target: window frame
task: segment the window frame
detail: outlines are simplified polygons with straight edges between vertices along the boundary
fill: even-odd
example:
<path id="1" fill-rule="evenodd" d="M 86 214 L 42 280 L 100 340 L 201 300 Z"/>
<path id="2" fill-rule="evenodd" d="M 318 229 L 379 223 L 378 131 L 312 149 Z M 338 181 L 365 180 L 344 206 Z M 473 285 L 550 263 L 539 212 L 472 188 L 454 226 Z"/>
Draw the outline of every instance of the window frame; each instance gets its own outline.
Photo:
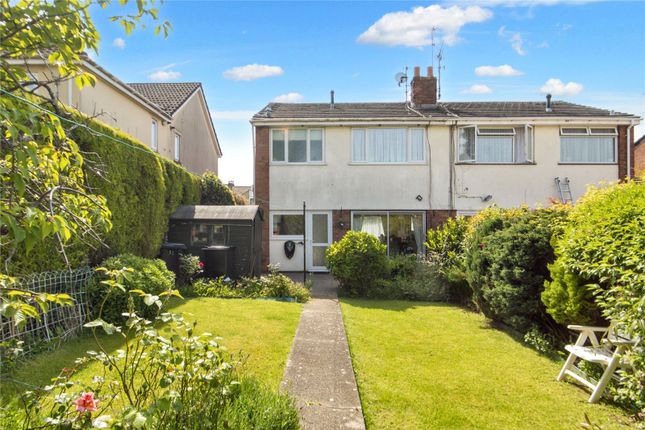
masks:
<path id="1" fill-rule="evenodd" d="M 411 211 L 402 210 L 357 210 L 355 211 L 351 211 L 350 216 L 350 230 L 354 232 L 354 215 L 367 215 L 386 216 L 386 235 L 385 233 L 386 241 L 386 252 L 389 257 L 390 253 L 390 245 L 389 241 L 390 231 L 390 215 L 420 215 L 423 222 L 422 233 L 423 231 L 423 239 L 420 247 L 416 255 L 425 255 L 426 251 L 425 244 L 425 232 L 427 232 L 427 226 L 426 211 L 410 210 Z"/>
<path id="2" fill-rule="evenodd" d="M 158 123 L 155 119 L 151 119 L 151 147 L 154 151 L 158 152 L 158 138 L 159 132 Z"/>
<path id="3" fill-rule="evenodd" d="M 174 161 L 180 163 L 181 161 L 181 134 L 177 132 L 173 132 L 173 139 L 174 155 L 173 157 Z"/>
<path id="4" fill-rule="evenodd" d="M 306 220 L 302 211 L 271 211 L 270 216 L 270 239 L 289 240 L 302 240 L 306 231 Z M 274 216 L 283 216 L 285 215 L 292 215 L 299 216 L 303 217 L 303 234 L 297 235 L 282 235 L 274 233 Z"/>
<path id="5" fill-rule="evenodd" d="M 566 126 L 560 127 L 559 154 L 559 160 L 558 164 L 569 165 L 616 165 L 618 162 L 618 131 L 616 126 L 598 126 L 594 127 L 588 126 Z M 613 141 L 613 161 L 562 161 L 562 137 L 581 137 L 583 136 L 590 138 L 597 137 L 612 137 Z M 563 129 L 572 128 L 586 129 L 586 134 L 578 133 L 566 133 Z M 590 129 L 612 129 L 613 133 L 592 133 Z"/>
<path id="6" fill-rule="evenodd" d="M 521 125 L 513 126 L 503 126 L 499 127 L 487 126 L 481 127 L 476 124 L 471 124 L 457 127 L 456 151 L 457 157 L 455 164 L 501 165 L 520 165 L 535 164 L 534 151 L 534 126 L 528 123 L 523 125 L 524 129 L 524 137 L 525 153 L 526 159 L 523 161 L 515 161 L 516 155 L 517 133 L 516 129 L 522 127 Z M 477 147 L 479 136 L 490 137 L 494 136 L 507 137 L 512 137 L 511 147 L 512 151 L 512 161 L 477 161 Z M 460 153 L 460 131 L 463 129 L 469 129 L 474 127 L 474 158 L 466 160 L 459 159 Z M 511 129 L 513 133 L 486 133 L 485 130 L 498 130 Z"/>
<path id="7" fill-rule="evenodd" d="M 325 164 L 326 156 L 325 158 L 326 151 L 325 150 L 326 146 L 325 131 L 321 126 L 320 128 L 274 128 L 270 129 L 270 163 L 276 165 L 297 165 L 320 164 Z M 293 162 L 289 161 L 289 152 L 288 148 L 289 144 L 289 130 L 306 130 L 306 161 Z M 274 131 L 282 131 L 284 134 L 284 160 L 274 160 L 273 153 L 273 137 Z M 311 131 L 321 131 L 322 153 L 322 160 L 311 160 Z"/>
<path id="8" fill-rule="evenodd" d="M 427 150 L 426 148 L 428 140 L 427 128 L 423 127 L 352 127 L 350 131 L 350 165 L 413 165 L 415 164 L 420 165 L 427 164 Z M 369 130 L 388 130 L 386 129 L 395 130 L 403 129 L 406 130 L 406 142 L 405 146 L 406 150 L 406 161 L 370 161 L 368 150 Z M 423 160 L 410 160 L 412 139 L 411 140 L 412 130 L 421 130 L 423 134 Z M 357 131 L 362 131 L 364 136 L 363 148 L 363 152 L 365 155 L 365 160 L 354 160 L 354 133 Z"/>

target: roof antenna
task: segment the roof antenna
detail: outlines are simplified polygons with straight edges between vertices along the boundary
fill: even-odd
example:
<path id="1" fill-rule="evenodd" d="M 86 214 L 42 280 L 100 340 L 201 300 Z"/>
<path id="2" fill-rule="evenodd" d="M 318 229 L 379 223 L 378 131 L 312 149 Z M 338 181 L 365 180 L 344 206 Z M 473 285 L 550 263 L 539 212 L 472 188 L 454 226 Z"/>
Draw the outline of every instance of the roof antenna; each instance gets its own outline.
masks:
<path id="1" fill-rule="evenodd" d="M 443 41 L 442 43 L 438 53 L 436 57 L 437 58 L 438 66 L 438 83 L 437 100 L 441 99 L 441 69 L 446 67 L 442 66 L 443 56 Z"/>
<path id="2" fill-rule="evenodd" d="M 407 104 L 408 100 L 408 77 L 407 75 L 408 69 L 407 65 L 405 68 L 405 72 L 400 72 L 395 75 L 395 80 L 400 88 L 401 84 L 405 84 L 405 101 Z"/>

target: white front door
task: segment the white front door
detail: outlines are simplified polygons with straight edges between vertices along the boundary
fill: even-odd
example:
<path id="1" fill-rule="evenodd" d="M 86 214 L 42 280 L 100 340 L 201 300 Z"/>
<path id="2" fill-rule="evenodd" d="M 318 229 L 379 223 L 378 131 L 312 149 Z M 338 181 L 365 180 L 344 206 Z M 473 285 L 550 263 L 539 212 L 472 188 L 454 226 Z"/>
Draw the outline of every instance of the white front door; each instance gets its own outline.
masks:
<path id="1" fill-rule="evenodd" d="M 331 212 L 307 212 L 306 227 L 306 245 L 307 271 L 327 271 L 325 260 L 325 254 L 327 249 L 331 243 L 332 239 L 332 216 Z"/>

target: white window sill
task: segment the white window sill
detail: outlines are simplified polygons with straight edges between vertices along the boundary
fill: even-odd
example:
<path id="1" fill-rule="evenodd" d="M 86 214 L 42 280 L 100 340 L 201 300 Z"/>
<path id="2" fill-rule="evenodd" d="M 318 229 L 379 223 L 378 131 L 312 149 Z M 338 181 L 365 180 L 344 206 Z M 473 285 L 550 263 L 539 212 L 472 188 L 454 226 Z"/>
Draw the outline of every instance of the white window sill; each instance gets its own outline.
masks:
<path id="1" fill-rule="evenodd" d="M 325 162 L 277 162 L 273 161 L 269 163 L 272 166 L 324 166 L 328 164 Z"/>
<path id="2" fill-rule="evenodd" d="M 354 166 L 390 166 L 388 165 L 397 166 L 401 166 L 414 165 L 418 166 L 427 165 L 427 161 L 422 161 L 418 162 L 351 162 L 347 165 Z"/>
<path id="3" fill-rule="evenodd" d="M 615 162 L 558 162 L 558 165 L 616 165 L 619 163 Z"/>
<path id="4" fill-rule="evenodd" d="M 511 165 L 520 166 L 535 165 L 538 163 L 534 162 L 516 162 L 518 163 L 510 162 L 470 162 L 463 161 L 459 162 L 455 162 L 455 165 Z"/>

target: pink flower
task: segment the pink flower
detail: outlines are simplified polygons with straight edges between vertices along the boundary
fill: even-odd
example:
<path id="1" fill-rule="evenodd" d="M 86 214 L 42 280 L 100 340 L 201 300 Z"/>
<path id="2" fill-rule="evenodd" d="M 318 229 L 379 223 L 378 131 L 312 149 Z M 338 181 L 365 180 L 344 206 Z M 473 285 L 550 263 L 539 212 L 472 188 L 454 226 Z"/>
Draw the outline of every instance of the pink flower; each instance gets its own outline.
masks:
<path id="1" fill-rule="evenodd" d="M 203 269 L 204 265 L 205 264 L 201 261 L 200 260 L 199 265 L 200 269 Z"/>
<path id="2" fill-rule="evenodd" d="M 76 406 L 76 411 L 80 412 L 84 412 L 89 411 L 89 412 L 96 411 L 98 405 L 98 401 L 94 397 L 94 393 L 90 392 L 86 392 L 81 395 L 78 399 L 73 402 Z"/>

